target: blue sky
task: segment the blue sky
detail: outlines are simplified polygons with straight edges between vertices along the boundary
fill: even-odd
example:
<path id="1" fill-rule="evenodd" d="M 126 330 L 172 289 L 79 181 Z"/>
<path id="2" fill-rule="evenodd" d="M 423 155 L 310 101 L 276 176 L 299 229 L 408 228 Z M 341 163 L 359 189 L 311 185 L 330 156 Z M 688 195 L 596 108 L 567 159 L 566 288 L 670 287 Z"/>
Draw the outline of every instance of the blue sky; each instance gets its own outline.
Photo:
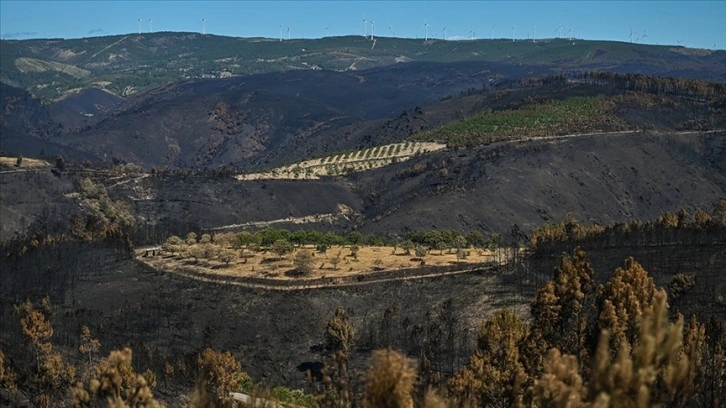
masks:
<path id="1" fill-rule="evenodd" d="M 4 40 L 51 37 L 73 38 L 155 31 L 188 31 L 242 37 L 287 37 L 289 28 L 291 38 L 319 38 L 328 35 L 370 34 L 374 22 L 376 36 L 423 38 L 425 34 L 424 22 L 428 22 L 428 37 L 442 38 L 446 27 L 446 37 L 451 40 L 469 38 L 551 38 L 557 36 L 573 36 L 577 38 L 628 41 L 632 32 L 634 41 L 655 44 L 680 44 L 691 47 L 724 49 L 726 42 L 726 1 L 492 1 L 163 1 L 91 1 L 40 1 L 0 0 L 0 34 Z"/>

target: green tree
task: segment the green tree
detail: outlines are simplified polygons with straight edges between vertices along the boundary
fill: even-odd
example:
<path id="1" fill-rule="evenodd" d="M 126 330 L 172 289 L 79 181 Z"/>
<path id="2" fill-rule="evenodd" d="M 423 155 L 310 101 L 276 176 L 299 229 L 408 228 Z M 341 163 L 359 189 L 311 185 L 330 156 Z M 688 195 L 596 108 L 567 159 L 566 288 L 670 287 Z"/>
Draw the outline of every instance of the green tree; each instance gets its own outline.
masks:
<path id="1" fill-rule="evenodd" d="M 352 231 L 346 236 L 346 240 L 349 244 L 354 245 L 361 243 L 362 237 L 363 237 L 361 233 L 357 231 Z"/>
<path id="2" fill-rule="evenodd" d="M 302 250 L 297 252 L 294 258 L 293 263 L 297 272 L 302 275 L 308 275 L 312 273 L 314 259 L 312 253 L 306 250 Z"/>
<path id="3" fill-rule="evenodd" d="M 404 255 L 410 255 L 412 250 L 414 249 L 414 243 L 410 240 L 405 240 L 401 245 L 401 247 L 404 251 Z"/>
<path id="4" fill-rule="evenodd" d="M 468 243 L 466 238 L 460 235 L 459 235 L 454 238 L 454 239 L 452 243 L 452 246 L 457 249 L 464 249 L 468 247 Z"/>
<path id="5" fill-rule="evenodd" d="M 285 255 L 293 251 L 294 249 L 293 245 L 285 239 L 278 239 L 272 244 L 271 248 L 272 252 L 278 255 L 278 259 L 282 259 Z"/>
<path id="6" fill-rule="evenodd" d="M 476 247 L 481 247 L 484 243 L 484 237 L 482 233 L 478 231 L 471 231 L 467 234 L 466 238 L 468 245 Z"/>
<path id="7" fill-rule="evenodd" d="M 175 235 L 172 235 L 163 243 L 161 247 L 163 251 L 167 252 L 173 256 L 174 253 L 178 253 L 182 250 L 182 245 L 185 242 L 181 238 Z"/>
<path id="8" fill-rule="evenodd" d="M 427 248 L 422 245 L 417 245 L 415 248 L 415 256 L 420 259 L 423 260 L 425 256 L 426 256 L 428 252 Z"/>
<path id="9" fill-rule="evenodd" d="M 246 246 L 250 246 L 251 244 L 260 245 L 262 241 L 260 236 L 256 234 L 253 234 L 247 231 L 240 232 L 236 236 L 239 247 Z"/>

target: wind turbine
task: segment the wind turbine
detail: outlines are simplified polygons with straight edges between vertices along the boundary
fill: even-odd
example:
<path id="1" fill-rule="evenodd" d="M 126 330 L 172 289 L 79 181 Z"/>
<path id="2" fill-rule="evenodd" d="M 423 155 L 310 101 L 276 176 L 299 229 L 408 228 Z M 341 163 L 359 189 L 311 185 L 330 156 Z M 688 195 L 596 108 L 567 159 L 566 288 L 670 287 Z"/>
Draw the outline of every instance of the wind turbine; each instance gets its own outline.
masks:
<path id="1" fill-rule="evenodd" d="M 206 22 L 206 18 L 203 17 L 201 20 L 202 26 L 202 34 L 205 35 L 206 33 L 205 26 Z"/>
<path id="2" fill-rule="evenodd" d="M 647 30 L 643 29 L 643 33 L 641 37 L 641 39 L 642 39 L 644 43 L 645 41 L 645 40 L 648 36 L 646 31 Z"/>
<path id="3" fill-rule="evenodd" d="M 149 25 L 149 31 L 152 32 L 153 32 L 153 21 L 150 17 L 150 19 L 148 19 Z"/>
<path id="4" fill-rule="evenodd" d="M 392 26 L 389 25 L 388 28 L 389 32 L 393 38 L 394 36 L 395 38 L 395 31 L 393 31 Z"/>
<path id="5" fill-rule="evenodd" d="M 633 41 L 633 36 L 634 32 L 633 32 L 632 28 L 630 28 L 630 32 L 629 37 L 631 44 Z"/>
<path id="6" fill-rule="evenodd" d="M 428 41 L 428 30 L 429 24 L 426 20 L 424 24 L 425 30 L 425 41 Z"/>
<path id="7" fill-rule="evenodd" d="M 445 25 L 442 31 L 443 33 L 443 39 L 446 40 L 447 40 L 447 28 Z"/>
<path id="8" fill-rule="evenodd" d="M 278 25 L 279 35 L 279 41 L 282 42 L 283 40 L 283 27 L 282 25 Z"/>
<path id="9" fill-rule="evenodd" d="M 367 22 L 368 22 L 364 14 L 362 22 L 363 20 L 364 34 L 364 38 L 367 37 Z"/>
<path id="10" fill-rule="evenodd" d="M 512 29 L 512 41 L 515 42 L 516 36 L 516 26 L 513 26 Z"/>
<path id="11" fill-rule="evenodd" d="M 328 26 L 326 26 L 326 37 L 330 37 L 330 29 L 329 31 L 330 27 Z"/>
<path id="12" fill-rule="evenodd" d="M 375 30 L 375 23 L 374 21 L 370 21 L 371 27 L 371 32 L 370 39 L 373 40 L 374 40 Z"/>
<path id="13" fill-rule="evenodd" d="M 532 42 L 535 43 L 536 41 L 536 26 L 534 26 L 532 30 Z"/>
<path id="14" fill-rule="evenodd" d="M 138 33 L 141 34 L 141 24 L 142 20 L 140 17 L 138 20 Z"/>
<path id="15" fill-rule="evenodd" d="M 289 41 L 291 37 L 290 36 L 291 28 L 289 27 L 287 27 L 287 37 L 288 41 Z"/>
<path id="16" fill-rule="evenodd" d="M 490 34 L 490 39 L 493 40 L 494 36 L 494 31 L 495 25 L 494 23 L 491 27 Z"/>

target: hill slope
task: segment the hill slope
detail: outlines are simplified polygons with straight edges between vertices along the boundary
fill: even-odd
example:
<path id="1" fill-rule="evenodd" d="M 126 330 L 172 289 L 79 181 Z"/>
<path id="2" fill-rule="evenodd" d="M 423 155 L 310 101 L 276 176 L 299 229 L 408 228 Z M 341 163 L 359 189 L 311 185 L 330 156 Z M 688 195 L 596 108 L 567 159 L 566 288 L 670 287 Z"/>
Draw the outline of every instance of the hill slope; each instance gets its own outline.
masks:
<path id="1" fill-rule="evenodd" d="M 658 46 L 618 42 L 559 39 L 514 42 L 502 39 L 489 40 L 445 41 L 379 37 L 373 42 L 360 36 L 330 37 L 319 39 L 282 41 L 262 38 L 240 38 L 184 33 L 160 32 L 65 40 L 55 39 L 12 41 L 2 40 L 0 50 L 0 81 L 30 90 L 46 99 L 55 99 L 70 89 L 86 87 L 99 87 L 123 97 L 185 79 L 219 77 L 299 69 L 358 70 L 412 61 L 446 62 L 463 61 L 498 62 L 516 66 L 540 65 L 561 72 L 591 70 L 673 76 L 724 81 L 726 77 L 723 67 L 726 52 L 690 49 L 678 46 Z"/>

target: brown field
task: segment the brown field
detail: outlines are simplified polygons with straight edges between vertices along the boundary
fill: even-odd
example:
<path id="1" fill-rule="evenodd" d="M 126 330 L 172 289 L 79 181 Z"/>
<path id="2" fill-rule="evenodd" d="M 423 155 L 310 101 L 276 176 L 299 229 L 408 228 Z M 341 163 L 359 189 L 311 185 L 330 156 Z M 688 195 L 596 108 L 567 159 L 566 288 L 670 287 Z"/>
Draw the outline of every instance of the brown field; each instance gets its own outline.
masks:
<path id="1" fill-rule="evenodd" d="M 7 167 L 19 169 L 35 168 L 39 168 L 52 167 L 49 163 L 43 160 L 28 158 L 23 158 L 22 163 L 20 167 L 16 167 L 17 157 L 10 157 L 2 156 L 0 159 L 0 167 Z"/>
<path id="2" fill-rule="evenodd" d="M 147 249 L 136 249 L 136 258 L 155 268 L 162 270 L 172 270 L 179 267 L 193 268 L 197 271 L 227 276 L 268 278 L 273 279 L 300 279 L 299 275 L 296 275 L 293 260 L 297 251 L 310 251 L 313 255 L 313 264 L 312 273 L 305 278 L 334 277 L 341 277 L 383 270 L 407 269 L 421 266 L 422 260 L 416 257 L 413 250 L 410 255 L 405 255 L 403 249 L 390 247 L 362 246 L 358 249 L 357 257 L 353 257 L 350 246 L 333 246 L 324 253 L 317 252 L 313 246 L 296 247 L 294 252 L 279 258 L 274 252 L 266 251 L 237 250 L 241 257 L 227 265 L 217 260 L 198 259 L 174 256 L 164 253 L 153 256 L 147 256 Z M 469 264 L 486 262 L 494 260 L 494 255 L 490 250 L 481 248 L 470 248 L 465 259 L 457 259 L 456 250 L 430 250 L 423 260 L 427 266 L 444 266 L 458 263 Z M 340 259 L 336 268 L 334 262 L 336 256 Z"/>

